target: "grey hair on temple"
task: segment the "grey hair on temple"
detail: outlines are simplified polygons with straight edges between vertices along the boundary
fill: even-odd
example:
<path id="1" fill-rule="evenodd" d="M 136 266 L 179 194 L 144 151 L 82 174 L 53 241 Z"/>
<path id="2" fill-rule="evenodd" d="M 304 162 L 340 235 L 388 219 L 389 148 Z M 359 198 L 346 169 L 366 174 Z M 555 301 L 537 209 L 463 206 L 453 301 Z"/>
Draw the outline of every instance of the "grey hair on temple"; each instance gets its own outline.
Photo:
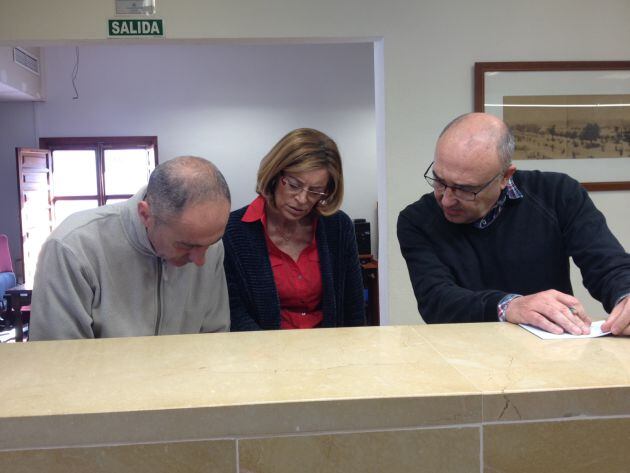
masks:
<path id="1" fill-rule="evenodd" d="M 511 164 L 515 148 L 515 139 L 513 134 L 509 127 L 502 120 L 501 122 L 503 125 L 500 130 L 500 134 L 497 138 L 497 152 L 502 165 L 502 171 L 505 172 Z M 458 116 L 446 125 L 438 137 L 441 137 L 451 128 L 475 114 L 475 111 Z"/>
<path id="2" fill-rule="evenodd" d="M 145 199 L 149 204 L 153 215 L 162 219 L 178 215 L 189 205 L 211 201 L 225 200 L 230 203 L 231 199 L 229 188 L 223 175 L 214 164 L 203 158 L 192 156 L 181 156 L 165 162 L 157 166 L 150 176 Z"/>
<path id="3" fill-rule="evenodd" d="M 497 144 L 497 149 L 499 157 L 502 163 L 504 173 L 510 166 L 515 149 L 515 139 L 513 134 L 509 127 L 506 124 L 503 132 L 502 132 Z"/>

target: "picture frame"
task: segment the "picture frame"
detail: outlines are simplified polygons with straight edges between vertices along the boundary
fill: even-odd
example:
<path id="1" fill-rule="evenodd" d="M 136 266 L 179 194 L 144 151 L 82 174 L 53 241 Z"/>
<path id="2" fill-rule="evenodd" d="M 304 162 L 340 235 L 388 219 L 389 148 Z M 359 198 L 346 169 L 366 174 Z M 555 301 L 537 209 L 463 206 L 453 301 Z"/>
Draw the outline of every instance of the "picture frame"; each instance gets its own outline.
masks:
<path id="1" fill-rule="evenodd" d="M 474 111 L 495 114 L 511 127 L 516 139 L 515 161 L 518 168 L 564 172 L 579 180 L 588 191 L 607 191 L 630 190 L 630 61 L 545 61 L 541 62 L 476 62 L 474 69 Z"/>

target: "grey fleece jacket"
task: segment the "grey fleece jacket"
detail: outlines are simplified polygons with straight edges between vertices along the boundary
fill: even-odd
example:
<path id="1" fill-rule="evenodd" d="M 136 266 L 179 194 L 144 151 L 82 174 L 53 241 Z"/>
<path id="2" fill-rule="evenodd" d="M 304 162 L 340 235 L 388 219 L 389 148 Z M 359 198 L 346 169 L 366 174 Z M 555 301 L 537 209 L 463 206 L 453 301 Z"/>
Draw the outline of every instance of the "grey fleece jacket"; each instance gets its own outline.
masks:
<path id="1" fill-rule="evenodd" d="M 157 257 L 147 237 L 146 230 L 137 213 L 137 204 L 144 197 L 145 189 L 141 189 L 137 194 L 126 202 L 101 207 L 73 214 L 57 227 L 43 245 L 38 261 L 33 290 L 29 339 L 34 340 L 120 337 L 227 331 L 229 327 L 229 303 L 223 265 L 224 250 L 221 240 L 207 250 L 205 263 L 201 268 L 191 263 L 179 268 L 167 264 Z"/>

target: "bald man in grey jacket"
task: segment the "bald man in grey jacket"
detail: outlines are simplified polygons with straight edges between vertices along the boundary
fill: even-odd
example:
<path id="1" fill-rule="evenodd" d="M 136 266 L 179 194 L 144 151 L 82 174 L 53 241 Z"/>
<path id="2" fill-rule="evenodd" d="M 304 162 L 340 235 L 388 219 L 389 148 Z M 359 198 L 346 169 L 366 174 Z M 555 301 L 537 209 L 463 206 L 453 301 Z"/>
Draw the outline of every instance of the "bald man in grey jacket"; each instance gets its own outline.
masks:
<path id="1" fill-rule="evenodd" d="M 205 159 L 187 156 L 173 159 L 158 166 L 152 174 L 147 187 L 125 202 L 73 214 L 55 229 L 43 246 L 39 257 L 33 290 L 30 335 L 31 340 L 94 338 L 139 336 L 226 331 L 229 327 L 229 306 L 223 264 L 223 248 L 221 240 L 230 210 L 230 193 L 223 177 L 216 167 Z"/>

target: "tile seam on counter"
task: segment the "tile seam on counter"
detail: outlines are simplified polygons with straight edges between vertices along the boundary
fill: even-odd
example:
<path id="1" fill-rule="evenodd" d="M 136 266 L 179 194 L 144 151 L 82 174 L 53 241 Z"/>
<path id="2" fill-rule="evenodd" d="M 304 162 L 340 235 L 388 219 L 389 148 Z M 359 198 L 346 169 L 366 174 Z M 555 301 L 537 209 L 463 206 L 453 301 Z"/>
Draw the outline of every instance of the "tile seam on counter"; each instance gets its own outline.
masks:
<path id="1" fill-rule="evenodd" d="M 481 399 L 481 423 L 479 435 L 479 473 L 484 473 L 484 439 L 485 435 L 484 432 L 484 423 L 485 415 L 484 408 L 486 403 L 484 401 L 484 396 L 482 392 Z"/>
<path id="2" fill-rule="evenodd" d="M 484 421 L 482 425 L 502 425 L 513 424 L 546 423 L 551 422 L 556 423 L 561 422 L 582 421 L 620 419 L 630 419 L 630 414 L 622 414 L 618 415 L 607 415 L 595 416 L 591 415 L 587 416 L 579 416 L 555 418 L 528 419 L 522 420 L 491 421 Z"/>
<path id="3" fill-rule="evenodd" d="M 428 345 L 432 350 L 434 350 L 445 363 L 454 370 L 473 387 L 477 390 L 477 394 L 481 395 L 482 397 L 486 394 L 482 387 L 478 386 L 474 381 L 457 367 L 449 358 L 446 354 L 442 353 L 439 348 L 435 345 L 433 341 L 422 334 L 421 330 L 414 330 L 414 332 L 420 336 Z M 503 394 L 503 390 L 499 393 Z M 482 412 L 483 415 L 483 409 Z"/>
<path id="4" fill-rule="evenodd" d="M 501 422 L 489 421 L 477 423 L 411 427 L 375 429 L 341 430 L 317 431 L 293 433 L 252 435 L 217 437 L 176 439 L 170 440 L 135 441 L 121 442 L 103 442 L 80 445 L 65 444 L 50 446 L 41 446 L 26 448 L 0 448 L 0 452 L 70 449 L 93 448 L 101 448 L 136 445 L 152 445 L 207 442 L 235 442 L 238 446 L 238 441 L 243 440 L 300 437 L 314 437 L 332 435 L 344 435 L 395 432 L 448 430 L 453 429 L 477 429 L 482 436 L 485 426 L 554 423 L 626 419 L 630 419 L 630 415 L 592 416 L 585 416 L 566 418 L 554 418 L 529 420 L 507 421 Z"/>
<path id="5" fill-rule="evenodd" d="M 82 445 L 62 445 L 26 448 L 0 448 L 0 452 L 26 451 L 37 450 L 75 449 L 80 448 L 101 448 L 136 445 L 152 445 L 224 441 L 235 442 L 237 443 L 242 440 L 253 440 L 275 438 L 304 437 L 311 437 L 331 435 L 343 435 L 397 432 L 458 429 L 480 429 L 483 425 L 479 423 L 473 423 L 469 424 L 461 424 L 444 426 L 414 427 L 398 428 L 351 430 L 325 431 L 303 432 L 286 434 L 276 434 L 241 436 L 214 438 L 192 438 L 162 441 L 145 441 L 139 442 L 135 441 L 125 442 L 105 442 Z"/>
<path id="6" fill-rule="evenodd" d="M 508 421 L 502 422 L 488 422 L 464 424 L 456 424 L 445 426 L 432 426 L 397 428 L 349 430 L 321 431 L 262 435 L 225 437 L 217 438 L 194 438 L 160 441 L 93 443 L 85 445 L 63 445 L 27 448 L 14 448 L 10 449 L 0 448 L 0 452 L 70 449 L 93 448 L 103 448 L 136 445 L 152 445 L 190 443 L 219 442 L 219 441 L 234 442 L 238 447 L 238 442 L 244 440 L 252 440 L 276 438 L 309 437 L 378 433 L 459 429 L 478 429 L 482 438 L 484 426 L 542 423 L 576 422 L 583 421 L 621 419 L 630 419 L 630 414 L 614 416 L 587 416 L 567 418 L 555 418 L 535 420 Z M 481 440 L 481 447 L 483 447 L 483 440 Z"/>
<path id="7" fill-rule="evenodd" d="M 484 424 L 482 423 L 480 428 L 479 437 L 479 473 L 484 473 L 484 436 L 485 438 L 484 429 Z"/>

